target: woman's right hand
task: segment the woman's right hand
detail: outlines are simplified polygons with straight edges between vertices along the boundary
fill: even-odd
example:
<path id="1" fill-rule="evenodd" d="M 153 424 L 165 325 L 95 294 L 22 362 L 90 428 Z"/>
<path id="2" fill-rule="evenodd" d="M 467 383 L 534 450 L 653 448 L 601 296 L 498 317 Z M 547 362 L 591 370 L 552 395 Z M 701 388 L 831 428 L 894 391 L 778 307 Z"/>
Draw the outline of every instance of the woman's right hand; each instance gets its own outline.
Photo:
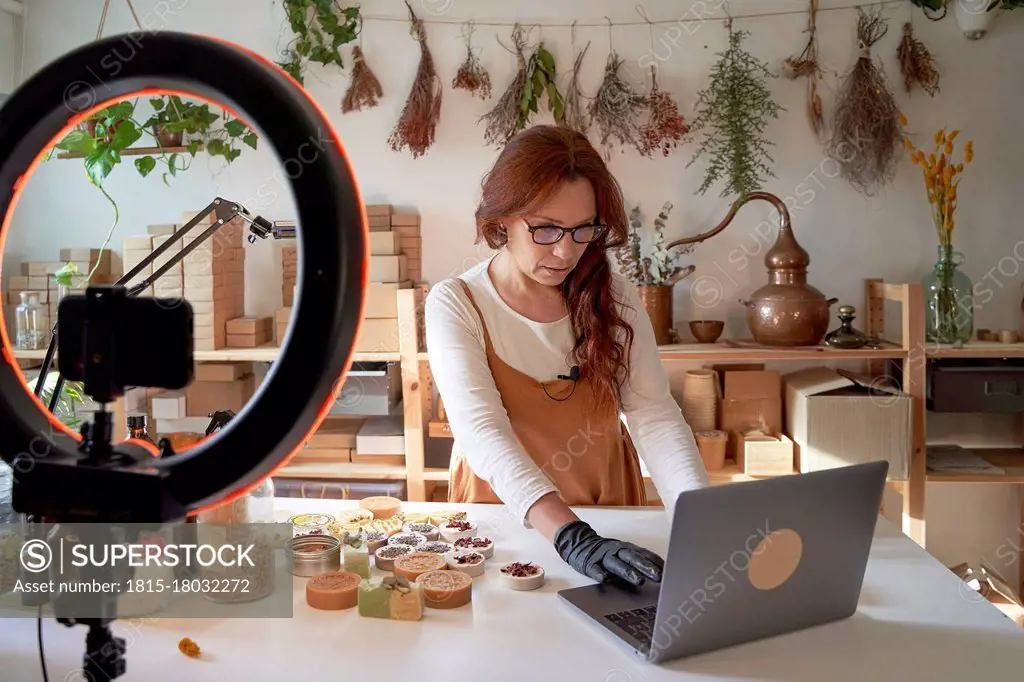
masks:
<path id="1" fill-rule="evenodd" d="M 641 587 L 648 580 L 660 583 L 664 567 L 664 560 L 656 554 L 632 543 L 603 537 L 596 533 L 590 525 L 579 519 L 565 524 L 555 534 L 554 545 L 561 558 L 576 571 L 600 583 L 613 582 L 617 579 L 635 587 Z"/>

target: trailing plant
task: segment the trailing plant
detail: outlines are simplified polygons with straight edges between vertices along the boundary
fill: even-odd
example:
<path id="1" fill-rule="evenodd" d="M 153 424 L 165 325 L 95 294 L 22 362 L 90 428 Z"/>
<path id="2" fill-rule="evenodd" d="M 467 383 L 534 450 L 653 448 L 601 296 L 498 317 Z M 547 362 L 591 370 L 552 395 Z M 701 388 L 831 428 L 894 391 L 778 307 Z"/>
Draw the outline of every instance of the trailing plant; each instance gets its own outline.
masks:
<path id="1" fill-rule="evenodd" d="M 704 179 L 697 193 L 703 194 L 713 185 L 721 181 L 725 183 L 720 196 L 741 196 L 760 189 L 765 177 L 776 177 L 770 165 L 774 161 L 767 150 L 775 144 L 766 139 L 764 133 L 771 119 L 775 119 L 784 108 L 775 102 L 767 85 L 767 78 L 774 78 L 765 65 L 745 50 L 741 43 L 750 33 L 735 30 L 729 25 L 729 50 L 719 54 L 719 59 L 712 70 L 710 85 L 699 93 L 698 115 L 691 126 L 693 132 L 703 132 L 703 140 L 687 167 L 706 154 L 709 158 Z"/>
<path id="2" fill-rule="evenodd" d="M 615 138 L 621 146 L 623 152 L 625 147 L 637 148 L 639 139 L 640 119 L 646 105 L 646 99 L 619 75 L 619 69 L 624 62 L 613 49 L 607 57 L 603 79 L 595 96 L 588 107 L 588 113 L 592 121 L 597 127 L 601 135 L 600 143 L 608 157 Z"/>
<path id="3" fill-rule="evenodd" d="M 887 34 L 888 23 L 877 8 L 869 14 L 858 8 L 857 38 L 861 47 L 861 53 L 852 71 L 843 82 L 838 96 L 833 118 L 832 133 L 828 154 L 838 165 L 840 175 L 856 189 L 866 195 L 873 195 L 893 178 L 897 166 L 899 145 L 903 142 L 898 119 L 899 111 L 886 76 L 872 59 L 871 47 Z"/>
<path id="4" fill-rule="evenodd" d="M 816 19 L 819 0 L 810 0 L 808 26 L 806 30 L 809 36 L 803 51 L 798 56 L 786 58 L 782 65 L 782 73 L 789 79 L 807 78 L 808 87 L 807 96 L 807 115 L 812 129 L 819 141 L 825 141 L 827 136 L 822 101 L 818 91 L 818 87 L 822 78 L 822 70 L 820 66 L 816 30 Z"/>
<path id="5" fill-rule="evenodd" d="M 345 68 L 338 48 L 358 37 L 360 10 L 358 6 L 341 8 L 334 0 L 282 0 L 288 24 L 295 35 L 283 52 L 284 59 L 276 63 L 300 83 L 304 82 L 303 73 L 308 63 L 315 63 L 324 65 L 335 64 L 340 68 Z"/>
<path id="6" fill-rule="evenodd" d="M 77 430 L 84 420 L 84 416 L 78 413 L 76 406 L 84 406 L 86 402 L 84 395 L 84 386 L 82 382 L 70 381 L 65 381 L 62 392 L 55 407 L 54 416 L 71 429 Z M 53 392 L 59 373 L 55 371 L 48 373 L 40 394 L 40 400 L 44 405 L 48 405 L 52 399 Z"/>
<path id="7" fill-rule="evenodd" d="M 366 63 L 361 47 L 357 45 L 353 49 L 353 67 L 350 85 L 343 98 L 341 107 L 342 113 L 348 113 L 366 108 L 373 108 L 379 104 L 379 100 L 383 95 L 382 87 L 377 77 Z"/>
<path id="8" fill-rule="evenodd" d="M 905 22 L 903 29 L 903 37 L 897 51 L 906 92 L 910 93 L 915 84 L 919 86 L 932 97 L 939 91 L 940 75 L 934 64 L 934 59 L 925 45 L 913 35 L 913 30 L 910 22 Z"/>
<path id="9" fill-rule="evenodd" d="M 422 156 L 434 142 L 437 123 L 440 117 L 443 88 L 426 41 L 426 35 L 423 21 L 417 17 L 409 3 L 406 1 L 411 23 L 410 33 L 420 43 L 421 57 L 415 80 L 401 115 L 389 139 L 391 150 L 398 151 L 408 148 L 414 159 Z"/>
<path id="10" fill-rule="evenodd" d="M 684 139 L 689 132 L 689 128 L 670 94 L 659 89 L 656 77 L 656 67 L 651 65 L 652 90 L 645 99 L 647 120 L 639 129 L 637 147 L 641 155 L 648 157 L 660 151 L 663 156 L 668 156 Z"/>
<path id="11" fill-rule="evenodd" d="M 629 217 L 630 227 L 625 244 L 615 249 L 613 253 L 621 272 L 625 276 L 636 286 L 659 286 L 672 285 L 695 271 L 695 265 L 681 266 L 677 264 L 679 256 L 693 252 L 695 245 L 690 244 L 671 252 L 665 249 L 664 229 L 673 205 L 666 201 L 655 219 L 650 248 L 646 256 L 641 234 L 643 223 L 640 207 L 636 205 L 631 211 Z"/>
<path id="12" fill-rule="evenodd" d="M 557 125 L 565 124 L 565 104 L 556 84 L 557 71 L 554 57 L 545 47 L 543 41 L 538 44 L 528 60 L 525 56 L 526 40 L 520 25 L 516 23 L 512 32 L 513 50 L 508 50 L 517 56 L 517 73 L 495 106 L 478 120 L 486 124 L 485 139 L 488 144 L 503 147 L 520 130 L 524 129 L 533 113 L 539 113 L 541 100 L 546 96 L 548 109 Z"/>
<path id="13" fill-rule="evenodd" d="M 477 54 L 473 49 L 471 40 L 473 29 L 471 24 L 468 34 L 463 30 L 463 35 L 467 51 L 467 56 L 459 68 L 452 82 L 452 88 L 465 90 L 474 96 L 478 96 L 483 100 L 490 99 L 492 86 L 490 75 L 482 65 Z"/>

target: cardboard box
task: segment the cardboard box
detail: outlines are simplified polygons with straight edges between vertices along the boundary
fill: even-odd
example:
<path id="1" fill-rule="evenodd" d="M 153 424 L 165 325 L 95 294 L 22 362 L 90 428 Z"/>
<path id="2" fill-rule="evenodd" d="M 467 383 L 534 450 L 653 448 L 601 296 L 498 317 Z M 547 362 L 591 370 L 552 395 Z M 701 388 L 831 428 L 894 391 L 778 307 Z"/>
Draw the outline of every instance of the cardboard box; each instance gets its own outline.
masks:
<path id="1" fill-rule="evenodd" d="M 208 382 L 229 382 L 238 380 L 253 372 L 253 362 L 203 362 L 196 364 L 194 380 Z"/>
<path id="2" fill-rule="evenodd" d="M 778 433 L 783 431 L 781 377 L 778 371 L 764 370 L 763 365 L 737 366 L 722 365 L 713 367 L 719 374 L 718 428 L 730 434 L 728 452 L 731 457 L 738 457 L 739 433 L 754 429 L 761 429 L 771 433 Z"/>
<path id="3" fill-rule="evenodd" d="M 771 440 L 740 434 L 738 439 L 737 462 L 741 471 L 748 476 L 770 476 L 789 475 L 794 473 L 795 464 L 794 445 L 793 441 L 784 434 L 775 433 L 776 440 Z"/>
<path id="4" fill-rule="evenodd" d="M 356 343 L 355 352 L 398 352 L 400 348 L 400 332 L 397 318 L 364 319 L 361 325 L 359 337 Z"/>
<path id="5" fill-rule="evenodd" d="M 183 418 L 187 416 L 186 405 L 186 396 L 184 391 L 175 391 L 173 392 L 166 392 L 153 397 L 151 401 L 152 418 L 157 419 L 167 419 L 174 420 Z"/>
<path id="6" fill-rule="evenodd" d="M 391 226 L 420 226 L 420 216 L 417 214 L 400 214 L 396 213 L 391 215 Z"/>
<path id="7" fill-rule="evenodd" d="M 310 462 L 327 463 L 335 463 L 350 462 L 352 451 L 350 448 L 311 448 L 307 447 L 299 450 L 290 462 L 295 463 Z"/>
<path id="8" fill-rule="evenodd" d="M 273 317 L 239 317 L 227 321 L 226 332 L 230 335 L 253 335 L 262 332 L 270 332 L 273 327 Z"/>
<path id="9" fill-rule="evenodd" d="M 813 367 L 785 376 L 786 431 L 795 443 L 801 473 L 884 459 L 889 462 L 889 479 L 906 481 L 912 447 L 912 401 L 909 395 L 896 390 L 874 385 L 869 378 L 824 367 Z"/>
<path id="10" fill-rule="evenodd" d="M 365 420 L 359 417 L 326 417 L 318 429 L 305 444 L 307 448 L 348 449 L 355 449 L 357 435 Z"/>
<path id="11" fill-rule="evenodd" d="M 328 414 L 335 415 L 388 416 L 393 415 L 402 397 L 402 383 L 399 363 L 385 363 L 381 370 L 350 370 L 336 396 Z M 393 453 L 370 453 L 374 454 L 395 454 Z"/>
<path id="12" fill-rule="evenodd" d="M 391 318 L 396 318 L 398 314 L 397 305 L 397 294 L 399 290 L 412 288 L 412 280 L 397 283 L 370 283 L 368 287 L 365 308 L 364 317 L 368 319 Z"/>
<path id="13" fill-rule="evenodd" d="M 272 329 L 266 329 L 253 334 L 226 334 L 225 342 L 227 347 L 232 348 L 256 348 L 270 343 L 273 339 L 273 333 Z"/>
<path id="14" fill-rule="evenodd" d="M 398 255 L 370 256 L 369 273 L 369 282 L 400 282 L 410 279 L 407 274 L 408 266 L 408 258 L 403 254 Z"/>
<path id="15" fill-rule="evenodd" d="M 231 410 L 238 412 L 242 410 L 255 393 L 255 377 L 252 373 L 241 379 L 227 382 L 211 381 L 194 381 L 188 388 L 186 394 L 186 404 L 188 416 L 206 416 L 218 410 Z"/>
<path id="16" fill-rule="evenodd" d="M 392 230 L 399 234 L 401 238 L 420 238 L 420 227 L 417 223 L 416 225 L 392 225 Z"/>
<path id="17" fill-rule="evenodd" d="M 389 229 L 388 231 L 371 232 L 369 235 L 370 239 L 370 243 L 371 255 L 396 255 L 400 253 L 399 242 L 399 235 Z"/>
<path id="18" fill-rule="evenodd" d="M 371 232 L 390 231 L 391 225 L 390 216 L 384 216 L 368 215 L 367 222 L 369 228 Z"/>
<path id="19" fill-rule="evenodd" d="M 389 204 L 369 204 L 365 206 L 365 211 L 368 216 L 376 216 L 381 215 L 390 217 L 394 208 Z"/>

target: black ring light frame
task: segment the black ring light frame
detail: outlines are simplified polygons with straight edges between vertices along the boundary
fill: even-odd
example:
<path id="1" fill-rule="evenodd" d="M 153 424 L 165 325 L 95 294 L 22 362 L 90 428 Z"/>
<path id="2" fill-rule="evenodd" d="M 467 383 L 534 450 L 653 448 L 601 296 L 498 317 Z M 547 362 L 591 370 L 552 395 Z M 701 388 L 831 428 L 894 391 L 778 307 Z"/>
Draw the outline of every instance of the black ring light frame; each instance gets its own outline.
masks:
<path id="1" fill-rule="evenodd" d="M 152 508 L 153 502 L 137 496 L 133 480 L 159 478 L 164 507 L 196 513 L 240 497 L 284 465 L 322 421 L 348 369 L 361 324 L 367 280 L 366 259 L 368 237 L 363 202 L 351 167 L 329 118 L 291 77 L 265 58 L 223 40 L 171 32 L 111 36 L 64 55 L 31 78 L 13 94 L 0 111 L 0 254 L 20 192 L 37 165 L 67 130 L 110 103 L 133 96 L 177 93 L 202 99 L 242 116 L 283 159 L 289 159 L 317 139 L 329 143 L 290 180 L 298 211 L 300 260 L 297 294 L 290 333 L 268 376 L 243 411 L 215 436 L 169 458 L 153 460 L 144 467 L 99 472 L 82 467 L 70 498 L 82 509 Z M 31 392 L 13 355 L 6 331 L 0 326 L 0 456 L 15 468 L 15 477 L 35 490 L 45 486 L 48 467 L 26 465 L 26 454 L 75 468 L 81 436 L 58 421 Z M 86 84 L 103 97 L 77 112 L 69 109 L 66 101 L 71 87 Z M 130 42 L 137 46 L 131 59 L 111 62 Z M 123 499 L 109 501 L 113 481 Z M 104 485 L 89 488 L 103 476 Z"/>

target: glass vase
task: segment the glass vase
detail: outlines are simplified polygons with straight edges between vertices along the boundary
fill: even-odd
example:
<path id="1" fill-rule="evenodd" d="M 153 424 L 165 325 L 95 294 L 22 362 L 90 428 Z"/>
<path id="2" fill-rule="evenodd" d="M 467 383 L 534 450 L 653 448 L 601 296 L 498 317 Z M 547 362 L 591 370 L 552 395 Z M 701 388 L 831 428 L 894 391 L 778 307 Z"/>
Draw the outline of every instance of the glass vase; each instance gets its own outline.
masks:
<path id="1" fill-rule="evenodd" d="M 925 305 L 925 333 L 927 342 L 945 344 L 966 343 L 971 339 L 973 332 L 973 286 L 971 281 L 959 268 L 964 262 L 962 254 L 953 251 L 950 245 L 939 245 L 938 250 L 938 259 L 932 271 L 922 282 Z"/>

